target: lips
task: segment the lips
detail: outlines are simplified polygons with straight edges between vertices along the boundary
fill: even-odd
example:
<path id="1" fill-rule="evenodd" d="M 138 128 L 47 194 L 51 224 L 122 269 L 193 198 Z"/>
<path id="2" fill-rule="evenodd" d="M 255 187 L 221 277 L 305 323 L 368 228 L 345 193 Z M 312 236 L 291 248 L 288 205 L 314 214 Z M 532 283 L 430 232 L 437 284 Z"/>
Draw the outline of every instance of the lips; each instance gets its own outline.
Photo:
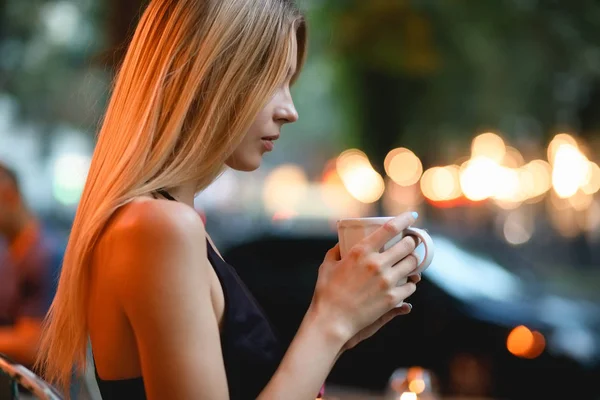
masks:
<path id="1" fill-rule="evenodd" d="M 268 136 L 260 138 L 263 140 L 273 141 L 277 140 L 280 136 L 281 135 L 271 135 L 273 136 Z"/>
<path id="2" fill-rule="evenodd" d="M 265 150 L 268 151 L 272 151 L 274 148 L 274 144 L 273 140 L 263 139 L 262 138 L 262 142 Z"/>
<path id="3" fill-rule="evenodd" d="M 276 135 L 266 136 L 261 138 L 261 140 L 263 144 L 265 150 L 269 152 L 273 150 L 274 148 L 274 141 L 278 139 L 280 135 L 278 134 Z"/>

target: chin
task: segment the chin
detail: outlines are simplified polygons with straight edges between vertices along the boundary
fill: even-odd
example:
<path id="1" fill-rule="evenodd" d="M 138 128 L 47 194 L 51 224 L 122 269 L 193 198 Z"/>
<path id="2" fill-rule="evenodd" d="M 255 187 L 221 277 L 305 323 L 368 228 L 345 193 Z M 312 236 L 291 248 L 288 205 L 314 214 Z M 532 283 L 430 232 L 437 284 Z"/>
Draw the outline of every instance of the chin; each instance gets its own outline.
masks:
<path id="1" fill-rule="evenodd" d="M 226 165 L 235 170 L 243 172 L 251 172 L 257 170 L 261 166 L 262 160 L 262 156 L 260 156 L 255 159 L 253 158 L 247 158 L 241 159 L 239 158 L 235 160 L 227 160 Z"/>

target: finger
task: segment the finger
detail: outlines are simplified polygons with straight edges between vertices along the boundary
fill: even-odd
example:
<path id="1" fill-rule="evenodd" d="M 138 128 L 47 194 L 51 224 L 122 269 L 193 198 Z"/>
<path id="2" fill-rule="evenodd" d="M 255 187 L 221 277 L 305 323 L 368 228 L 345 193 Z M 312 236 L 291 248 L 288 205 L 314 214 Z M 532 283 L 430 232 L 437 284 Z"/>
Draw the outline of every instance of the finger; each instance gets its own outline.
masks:
<path id="1" fill-rule="evenodd" d="M 403 302 L 400 307 L 395 308 L 396 316 L 402 315 L 406 315 L 410 313 L 411 312 L 413 307 L 411 303 L 405 302 Z"/>
<path id="2" fill-rule="evenodd" d="M 417 258 L 414 254 L 410 254 L 390 268 L 383 270 L 383 272 L 387 281 L 393 284 L 399 282 L 400 280 L 407 279 L 413 283 L 414 283 L 410 277 L 412 273 L 416 270 L 418 266 L 418 262 Z"/>
<path id="3" fill-rule="evenodd" d="M 421 244 L 421 239 L 417 236 L 409 232 L 408 231 L 407 236 L 409 236 L 414 239 L 415 243 L 415 247 L 419 246 L 420 242 Z"/>
<path id="4" fill-rule="evenodd" d="M 338 243 L 326 253 L 325 258 L 326 261 L 340 261 L 341 257 L 339 243 Z"/>
<path id="5" fill-rule="evenodd" d="M 417 273 L 417 274 L 410 275 L 408 278 L 408 280 L 416 284 L 420 282 L 422 278 L 421 273 Z"/>
<path id="6" fill-rule="evenodd" d="M 402 231 L 413 224 L 416 220 L 417 213 L 406 212 L 392 219 L 379 228 L 365 239 L 365 242 L 374 250 L 379 251 L 379 249 L 383 248 L 385 244 L 395 237 L 402 233 Z"/>
<path id="7" fill-rule="evenodd" d="M 403 307 L 395 308 L 385 313 L 377 322 L 377 330 L 378 330 L 393 319 L 396 316 L 410 312 L 410 308 L 403 305 Z"/>
<path id="8" fill-rule="evenodd" d="M 416 285 L 411 282 L 406 282 L 408 283 L 390 289 L 390 302 L 389 306 L 392 308 L 396 308 L 407 298 L 413 294 L 416 290 Z"/>
<path id="9" fill-rule="evenodd" d="M 418 239 L 411 235 L 408 235 L 381 254 L 386 265 L 394 265 L 409 255 L 414 252 L 415 249 L 418 244 Z"/>

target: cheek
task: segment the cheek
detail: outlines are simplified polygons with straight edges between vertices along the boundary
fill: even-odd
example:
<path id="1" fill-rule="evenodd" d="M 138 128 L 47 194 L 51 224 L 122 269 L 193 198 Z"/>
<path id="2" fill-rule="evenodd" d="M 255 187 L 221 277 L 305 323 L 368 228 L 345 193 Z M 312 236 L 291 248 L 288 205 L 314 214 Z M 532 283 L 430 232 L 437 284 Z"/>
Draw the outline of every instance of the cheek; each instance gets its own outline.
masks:
<path id="1" fill-rule="evenodd" d="M 271 120 L 272 118 L 272 114 L 269 110 L 268 105 L 257 115 L 253 123 L 250 128 L 249 133 L 252 132 L 255 134 L 259 134 L 263 132 Z"/>

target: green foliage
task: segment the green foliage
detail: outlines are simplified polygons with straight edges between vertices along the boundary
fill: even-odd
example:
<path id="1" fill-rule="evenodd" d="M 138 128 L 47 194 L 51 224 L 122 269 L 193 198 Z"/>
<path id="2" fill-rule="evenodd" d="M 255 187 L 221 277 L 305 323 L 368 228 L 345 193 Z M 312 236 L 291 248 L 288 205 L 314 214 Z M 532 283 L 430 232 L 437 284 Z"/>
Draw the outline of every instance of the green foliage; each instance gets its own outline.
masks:
<path id="1" fill-rule="evenodd" d="M 586 106 L 590 90 L 596 85 L 600 71 L 600 29 L 596 22 L 600 14 L 600 4 L 591 0 L 571 1 L 498 0 L 492 1 L 468 0 L 380 0 L 329 1 L 320 10 L 331 19 L 334 38 L 331 44 L 339 56 L 353 71 L 350 79 L 359 80 L 375 76 L 389 84 L 385 92 L 379 94 L 367 93 L 359 86 L 353 96 L 360 99 L 365 114 L 376 114 L 384 102 L 402 103 L 397 98 L 403 97 L 412 100 L 409 110 L 396 110 L 401 126 L 379 133 L 383 135 L 397 135 L 396 142 L 426 149 L 430 143 L 461 142 L 465 145 L 472 136 L 483 130 L 499 131 L 511 140 L 543 144 L 558 130 L 578 130 L 582 123 L 582 107 Z M 366 137 L 370 126 L 363 126 L 362 135 Z"/>
<path id="2" fill-rule="evenodd" d="M 100 13 L 99 3 L 91 0 L 63 1 L 39 0 L 24 1 L 14 0 L 2 0 L 6 3 L 0 16 L 2 27 L 0 34 L 0 66 L 2 73 L 0 84 L 0 93 L 9 94 L 17 100 L 21 118 L 30 122 L 40 124 L 44 130 L 60 123 L 88 124 L 97 118 L 98 107 L 103 105 L 97 101 L 105 90 L 105 76 L 94 70 L 93 56 L 105 44 L 98 28 Z M 97 95 L 94 100 L 90 99 L 92 95 Z"/>

